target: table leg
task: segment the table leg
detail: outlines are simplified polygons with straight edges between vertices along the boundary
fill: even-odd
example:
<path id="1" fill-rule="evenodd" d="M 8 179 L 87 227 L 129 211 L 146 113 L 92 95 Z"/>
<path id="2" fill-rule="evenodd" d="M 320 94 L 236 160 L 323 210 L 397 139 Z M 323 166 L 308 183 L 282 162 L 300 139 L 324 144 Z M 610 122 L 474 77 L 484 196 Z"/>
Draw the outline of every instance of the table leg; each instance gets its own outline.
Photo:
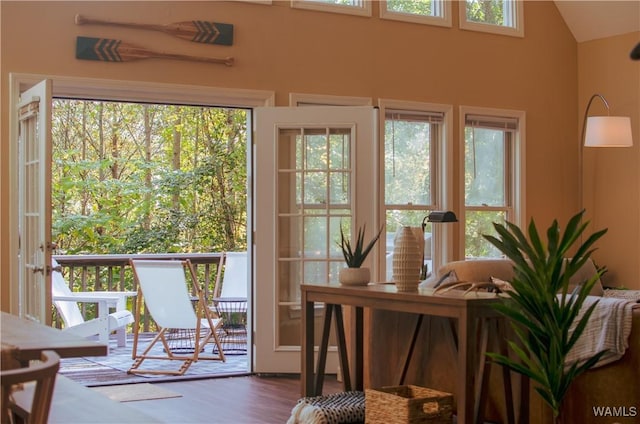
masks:
<path id="1" fill-rule="evenodd" d="M 313 369 L 314 359 L 314 303 L 307 301 L 306 291 L 302 291 L 302 300 L 301 298 L 302 310 L 301 323 L 302 327 L 301 360 L 301 394 L 303 397 L 315 395 L 314 390 L 314 373 Z"/>
<path id="2" fill-rule="evenodd" d="M 403 367 L 398 384 L 400 385 L 404 385 L 405 380 L 408 370 L 410 363 L 411 358 L 414 350 L 420 330 L 421 326 L 424 317 L 421 313 L 418 317 L 410 344 L 404 360 Z"/>
<path id="3" fill-rule="evenodd" d="M 342 370 L 343 384 L 344 391 L 351 391 L 352 389 L 349 367 L 345 334 L 344 323 L 341 305 L 334 305 L 335 323 L 335 328 L 337 337 L 339 360 L 340 366 Z"/>
<path id="4" fill-rule="evenodd" d="M 476 335 L 474 329 L 475 316 L 466 308 L 461 311 L 458 321 L 459 326 L 458 331 L 458 364 L 457 387 L 457 422 L 462 423 L 469 423 L 474 422 L 475 398 L 475 367 Z"/>
<path id="5" fill-rule="evenodd" d="M 476 422 L 481 423 L 483 422 L 483 414 L 484 412 L 482 407 L 485 403 L 487 392 L 489 387 L 489 383 L 491 370 L 491 366 L 485 355 L 487 351 L 490 326 L 490 319 L 486 318 L 482 318 L 478 324 L 480 332 L 479 361 L 476 378 L 476 391 L 474 397 L 474 418 Z"/>
<path id="6" fill-rule="evenodd" d="M 326 304 L 323 323 L 323 330 L 318 354 L 318 358 L 316 366 L 314 391 L 316 395 L 322 395 L 323 383 L 325 371 L 330 331 L 331 317 L 333 312 L 336 308 L 336 306 L 331 304 Z"/>
<path id="7" fill-rule="evenodd" d="M 363 307 L 356 307 L 354 321 L 352 327 L 352 331 L 351 335 L 352 339 L 352 350 L 353 354 L 352 358 L 352 372 L 354 389 L 360 391 L 364 390 L 364 349 L 363 338 L 364 320 Z"/>

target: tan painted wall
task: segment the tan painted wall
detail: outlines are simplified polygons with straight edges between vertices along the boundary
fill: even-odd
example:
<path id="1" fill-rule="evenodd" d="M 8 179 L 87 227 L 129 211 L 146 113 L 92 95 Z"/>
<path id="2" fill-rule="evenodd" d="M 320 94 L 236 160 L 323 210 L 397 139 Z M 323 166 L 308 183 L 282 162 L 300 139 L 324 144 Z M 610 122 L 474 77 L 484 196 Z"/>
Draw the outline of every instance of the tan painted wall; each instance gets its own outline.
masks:
<path id="1" fill-rule="evenodd" d="M 276 1 L 271 5 L 236 2 L 21 2 L 1 1 L 1 62 L 0 225 L 0 269 L 5 270 L 12 259 L 8 240 L 2 236 L 8 227 L 8 80 L 10 72 L 46 74 L 190 84 L 208 86 L 274 90 L 278 105 L 286 105 L 289 92 L 373 97 L 375 103 L 379 97 L 452 104 L 456 113 L 453 121 L 458 123 L 457 108 L 462 105 L 525 110 L 527 114 L 527 169 L 526 204 L 527 216 L 546 226 L 554 217 L 564 221 L 578 209 L 577 180 L 578 96 L 577 45 L 553 3 L 548 1 L 525 2 L 525 38 L 517 38 L 458 30 L 457 3 L 453 2 L 453 28 L 443 28 L 378 19 L 378 4 L 374 2 L 374 16 L 369 18 L 292 9 L 288 2 Z M 75 60 L 74 49 L 76 35 L 97 36 L 122 39 L 156 49 L 196 55 L 234 56 L 237 61 L 234 67 L 165 60 L 148 60 L 116 64 Z M 74 26 L 75 13 L 108 19 L 155 23 L 202 19 L 235 24 L 235 41 L 232 47 L 202 45 L 179 40 L 160 33 L 95 26 Z M 0 272 L 2 287 L 2 309 L 7 310 L 8 286 L 6 272 Z M 456 123 L 453 140 L 459 140 Z M 453 157 L 460 155 L 456 144 Z"/>
<path id="2" fill-rule="evenodd" d="M 584 198 L 588 216 L 594 229 L 608 228 L 608 232 L 599 243 L 599 249 L 594 255 L 596 262 L 609 268 L 603 279 L 605 284 L 640 289 L 640 61 L 631 61 L 628 54 L 640 40 L 639 32 L 582 43 L 578 45 L 579 93 L 579 108 L 583 112 L 592 94 L 599 93 L 607 99 L 611 109 L 611 115 L 631 116 L 634 147 L 628 148 L 584 149 Z M 606 115 L 606 108 L 597 100 L 592 106 L 590 115 Z"/>

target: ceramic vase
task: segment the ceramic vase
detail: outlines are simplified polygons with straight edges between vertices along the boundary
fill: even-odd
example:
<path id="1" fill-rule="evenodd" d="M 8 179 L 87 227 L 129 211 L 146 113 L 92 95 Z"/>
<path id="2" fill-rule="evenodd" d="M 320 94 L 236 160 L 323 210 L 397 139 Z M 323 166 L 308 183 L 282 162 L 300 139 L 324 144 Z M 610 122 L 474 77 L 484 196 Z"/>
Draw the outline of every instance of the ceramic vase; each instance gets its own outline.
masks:
<path id="1" fill-rule="evenodd" d="M 339 280 L 340 284 L 345 285 L 353 286 L 366 285 L 370 282 L 370 272 L 369 268 L 344 268 L 340 270 L 339 275 Z"/>
<path id="2" fill-rule="evenodd" d="M 393 281 L 396 286 L 398 292 L 417 291 L 419 282 L 422 259 L 418 242 L 411 228 L 405 225 L 399 232 L 396 237 L 394 245 L 392 266 L 393 270 Z"/>

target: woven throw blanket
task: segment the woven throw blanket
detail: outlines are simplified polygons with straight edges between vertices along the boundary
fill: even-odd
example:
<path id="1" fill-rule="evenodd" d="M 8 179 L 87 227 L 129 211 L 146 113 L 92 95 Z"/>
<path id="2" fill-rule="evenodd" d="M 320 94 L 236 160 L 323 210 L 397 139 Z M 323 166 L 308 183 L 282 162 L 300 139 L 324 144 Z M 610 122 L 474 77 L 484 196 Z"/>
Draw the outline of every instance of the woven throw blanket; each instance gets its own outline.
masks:
<path id="1" fill-rule="evenodd" d="M 583 362 L 597 353 L 604 350 L 608 350 L 594 366 L 599 367 L 615 361 L 622 357 L 629 345 L 629 339 L 632 323 L 632 309 L 640 305 L 632 301 L 626 299 L 606 298 L 594 296 L 587 296 L 583 305 L 574 323 L 574 327 L 585 312 L 594 302 L 598 302 L 582 334 L 567 356 L 565 363 L 569 365 L 577 361 Z"/>
<path id="2" fill-rule="evenodd" d="M 290 417 L 286 424 L 330 424 L 353 423 L 362 423 L 365 419 L 365 397 L 364 392 L 356 391 L 349 391 L 314 397 L 306 397 L 299 400 L 292 410 Z"/>

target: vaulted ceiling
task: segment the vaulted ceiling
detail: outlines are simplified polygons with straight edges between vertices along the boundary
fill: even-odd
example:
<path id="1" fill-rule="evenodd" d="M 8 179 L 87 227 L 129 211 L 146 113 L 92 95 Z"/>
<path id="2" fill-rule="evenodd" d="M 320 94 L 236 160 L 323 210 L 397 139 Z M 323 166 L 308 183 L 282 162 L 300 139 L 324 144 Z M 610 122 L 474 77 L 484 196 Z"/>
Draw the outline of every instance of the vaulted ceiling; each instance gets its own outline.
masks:
<path id="1" fill-rule="evenodd" d="M 640 0 L 604 0 L 596 1 L 554 0 L 558 9 L 577 42 L 581 42 L 633 32 L 640 31 Z"/>

